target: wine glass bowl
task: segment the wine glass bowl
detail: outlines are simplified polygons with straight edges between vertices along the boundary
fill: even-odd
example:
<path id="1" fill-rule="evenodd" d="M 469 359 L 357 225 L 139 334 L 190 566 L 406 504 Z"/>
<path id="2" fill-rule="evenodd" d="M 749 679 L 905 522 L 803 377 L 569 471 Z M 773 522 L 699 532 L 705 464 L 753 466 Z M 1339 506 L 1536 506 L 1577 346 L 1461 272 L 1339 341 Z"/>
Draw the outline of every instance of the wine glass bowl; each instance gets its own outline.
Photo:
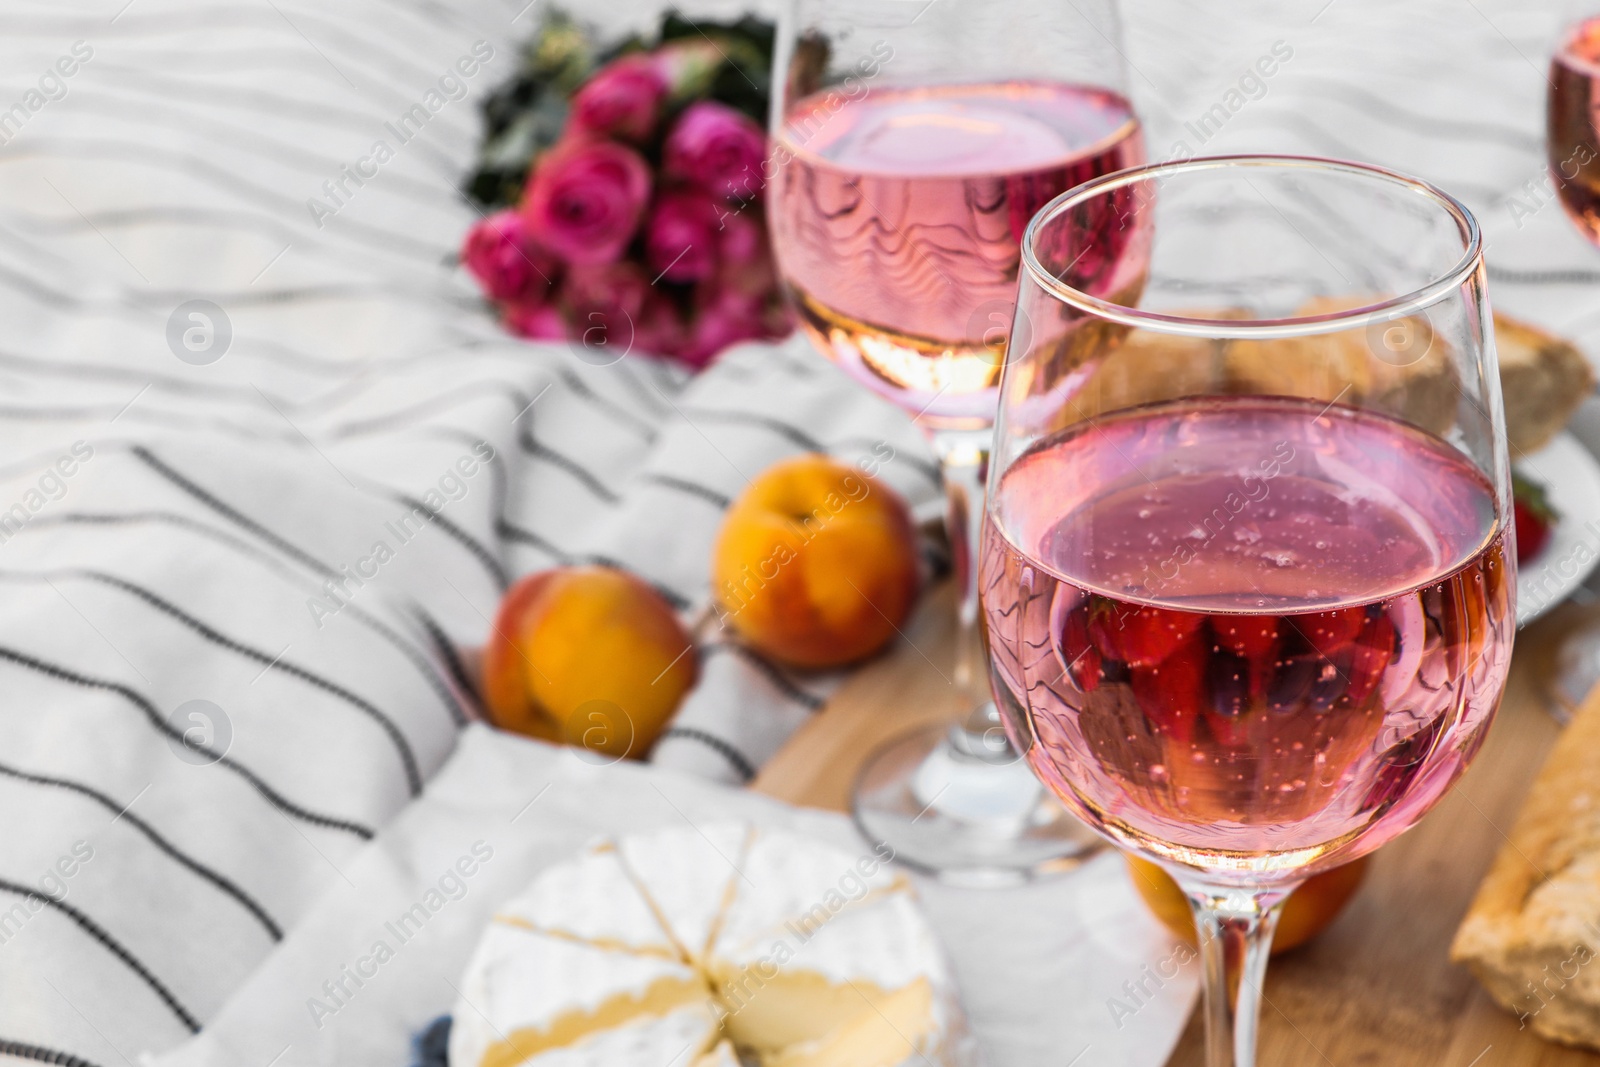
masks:
<path id="1" fill-rule="evenodd" d="M 1252 1062 L 1260 983 L 1278 904 L 1304 877 L 1367 853 L 1411 826 L 1451 787 L 1480 746 L 1505 684 L 1514 630 L 1515 587 L 1507 447 L 1478 225 L 1461 203 L 1429 185 L 1376 167 L 1296 157 L 1219 157 L 1141 168 L 1097 179 L 1059 197 L 1031 222 L 992 455 L 979 575 L 995 693 L 1011 742 L 1068 809 L 1104 836 L 1168 867 L 1192 899 L 1207 961 L 1209 1044 L 1213 1065 Z"/>
<path id="2" fill-rule="evenodd" d="M 1547 109 L 1547 151 L 1550 176 L 1564 210 L 1587 239 L 1600 245 L 1600 95 L 1596 88 L 1600 83 L 1600 13 L 1573 24 L 1564 34 L 1550 67 Z"/>
<path id="3" fill-rule="evenodd" d="M 956 727 L 934 726 L 895 739 L 867 759 L 851 807 L 866 836 L 891 846 L 901 861 L 952 880 L 992 884 L 1057 868 L 1098 843 L 1055 803 L 1010 750 L 993 705 L 982 655 L 972 551 L 981 518 L 985 464 L 1020 276 L 1022 235 L 1034 214 L 1063 189 L 1144 161 L 1142 129 L 1129 103 L 1115 0 L 1050 5 L 1018 0 L 789 0 L 779 23 L 767 206 L 775 259 L 799 321 L 816 348 L 853 380 L 903 409 L 929 434 L 949 501 L 946 528 L 958 597 L 954 663 L 937 665 L 966 713 Z"/>

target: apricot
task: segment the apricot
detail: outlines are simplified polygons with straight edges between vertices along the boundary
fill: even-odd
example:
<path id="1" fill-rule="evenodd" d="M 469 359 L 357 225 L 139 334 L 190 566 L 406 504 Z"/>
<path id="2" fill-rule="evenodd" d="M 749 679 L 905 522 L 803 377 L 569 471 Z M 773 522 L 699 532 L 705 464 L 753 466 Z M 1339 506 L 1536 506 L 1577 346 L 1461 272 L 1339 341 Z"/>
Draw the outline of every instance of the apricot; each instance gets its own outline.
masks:
<path id="1" fill-rule="evenodd" d="M 712 589 L 724 619 L 747 644 L 784 665 L 809 668 L 842 666 L 872 655 L 893 638 L 913 607 L 918 588 L 917 547 L 911 518 L 903 501 L 886 486 L 856 468 L 815 453 L 779 463 L 755 479 L 727 511 L 712 556 Z"/>
<path id="2" fill-rule="evenodd" d="M 1272 947 L 1272 954 L 1284 952 L 1308 942 L 1333 922 L 1356 892 L 1366 875 L 1369 857 L 1364 856 L 1349 863 L 1313 876 L 1295 890 L 1285 902 Z M 1187 897 L 1168 873 L 1156 864 L 1132 855 L 1125 855 L 1134 884 L 1146 905 L 1169 930 L 1192 945 L 1196 942 L 1195 926 Z"/>
<path id="3" fill-rule="evenodd" d="M 626 572 L 599 566 L 574 566 L 533 573 L 516 583 L 504 596 L 483 654 L 483 689 L 490 721 L 497 727 L 544 740 L 575 745 L 613 757 L 645 755 L 695 680 L 698 667 L 691 636 L 670 606 L 653 588 Z"/>

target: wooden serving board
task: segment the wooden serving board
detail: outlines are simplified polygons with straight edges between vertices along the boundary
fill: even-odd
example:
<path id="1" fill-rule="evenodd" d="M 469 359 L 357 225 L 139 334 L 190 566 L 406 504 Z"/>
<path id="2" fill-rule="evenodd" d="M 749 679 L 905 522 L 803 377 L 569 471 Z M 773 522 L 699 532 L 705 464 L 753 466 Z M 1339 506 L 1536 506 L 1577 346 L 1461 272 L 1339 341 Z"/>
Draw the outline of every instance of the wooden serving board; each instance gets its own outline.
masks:
<path id="1" fill-rule="evenodd" d="M 1496 1007 L 1466 970 L 1448 961 L 1448 945 L 1491 861 L 1506 840 L 1526 791 L 1560 730 L 1544 707 L 1538 683 L 1549 675 L 1551 650 L 1582 613 L 1569 606 L 1520 633 L 1502 709 L 1483 751 L 1460 783 L 1417 828 L 1375 854 L 1367 883 L 1337 922 L 1312 943 L 1274 959 L 1268 973 L 1259 1062 L 1265 1065 L 1491 1067 L 1600 1067 L 1600 1056 L 1547 1043 L 1519 1026 L 1515 1016 Z M 952 635 L 949 587 L 927 597 L 901 642 L 880 660 L 857 672 L 763 770 L 753 788 L 794 803 L 845 811 L 851 784 L 864 757 L 889 736 L 923 722 L 952 719 L 963 711 L 948 679 Z M 1168 1067 L 1204 1067 L 1200 1017 L 1195 1014 Z"/>

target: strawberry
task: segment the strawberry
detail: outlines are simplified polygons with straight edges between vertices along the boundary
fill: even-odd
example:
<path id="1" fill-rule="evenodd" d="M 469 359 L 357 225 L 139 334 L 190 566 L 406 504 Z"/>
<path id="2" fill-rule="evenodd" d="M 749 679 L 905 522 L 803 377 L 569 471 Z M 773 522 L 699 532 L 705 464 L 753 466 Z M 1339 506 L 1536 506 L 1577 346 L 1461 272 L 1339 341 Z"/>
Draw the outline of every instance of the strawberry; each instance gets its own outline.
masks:
<path id="1" fill-rule="evenodd" d="M 1148 606 L 1120 606 L 1106 600 L 1100 600 L 1090 615 L 1088 626 L 1089 635 L 1095 646 L 1106 658 L 1124 662 L 1130 667 L 1153 667 L 1163 662 L 1194 635 L 1205 621 L 1205 615 Z"/>
<path id="2" fill-rule="evenodd" d="M 1386 613 L 1380 613 L 1371 619 L 1353 646 L 1348 687 L 1345 694 L 1351 707 L 1360 707 L 1376 689 L 1395 652 L 1396 630 Z"/>
<path id="3" fill-rule="evenodd" d="M 1090 640 L 1088 625 L 1090 606 L 1086 602 L 1068 614 L 1057 637 L 1056 651 L 1065 672 L 1082 693 L 1093 692 L 1099 685 L 1104 673 L 1101 653 Z"/>
<path id="4" fill-rule="evenodd" d="M 1187 744 L 1193 741 L 1196 724 L 1209 701 L 1206 674 L 1206 649 L 1203 641 L 1191 640 L 1167 655 L 1159 664 L 1130 667 L 1130 684 L 1135 697 L 1156 731 L 1172 740 Z"/>
<path id="5" fill-rule="evenodd" d="M 1216 615 L 1209 620 L 1218 645 L 1236 655 L 1257 663 L 1271 659 L 1278 649 L 1283 625 L 1277 616 L 1231 615 Z"/>
<path id="6" fill-rule="evenodd" d="M 1548 501 L 1545 487 L 1513 471 L 1513 515 L 1516 544 L 1516 558 L 1519 565 L 1537 557 L 1547 544 L 1553 527 L 1560 516 Z"/>
<path id="7" fill-rule="evenodd" d="M 1326 658 L 1348 647 L 1357 637 L 1366 623 L 1366 611 L 1363 606 L 1307 614 L 1298 618 L 1293 623 L 1313 650 Z"/>

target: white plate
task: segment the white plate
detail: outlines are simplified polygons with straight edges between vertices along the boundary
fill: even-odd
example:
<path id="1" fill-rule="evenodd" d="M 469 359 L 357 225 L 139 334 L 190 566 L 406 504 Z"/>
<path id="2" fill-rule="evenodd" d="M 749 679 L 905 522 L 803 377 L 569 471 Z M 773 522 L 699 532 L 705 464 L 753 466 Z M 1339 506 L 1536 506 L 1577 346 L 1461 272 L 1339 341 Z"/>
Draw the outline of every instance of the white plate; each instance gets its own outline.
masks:
<path id="1" fill-rule="evenodd" d="M 1600 462 L 1569 433 L 1563 432 L 1537 453 L 1515 459 L 1514 466 L 1527 477 L 1545 485 L 1550 503 L 1561 515 L 1543 551 L 1518 570 L 1517 626 L 1522 627 L 1557 606 L 1582 584 L 1600 560 Z"/>

